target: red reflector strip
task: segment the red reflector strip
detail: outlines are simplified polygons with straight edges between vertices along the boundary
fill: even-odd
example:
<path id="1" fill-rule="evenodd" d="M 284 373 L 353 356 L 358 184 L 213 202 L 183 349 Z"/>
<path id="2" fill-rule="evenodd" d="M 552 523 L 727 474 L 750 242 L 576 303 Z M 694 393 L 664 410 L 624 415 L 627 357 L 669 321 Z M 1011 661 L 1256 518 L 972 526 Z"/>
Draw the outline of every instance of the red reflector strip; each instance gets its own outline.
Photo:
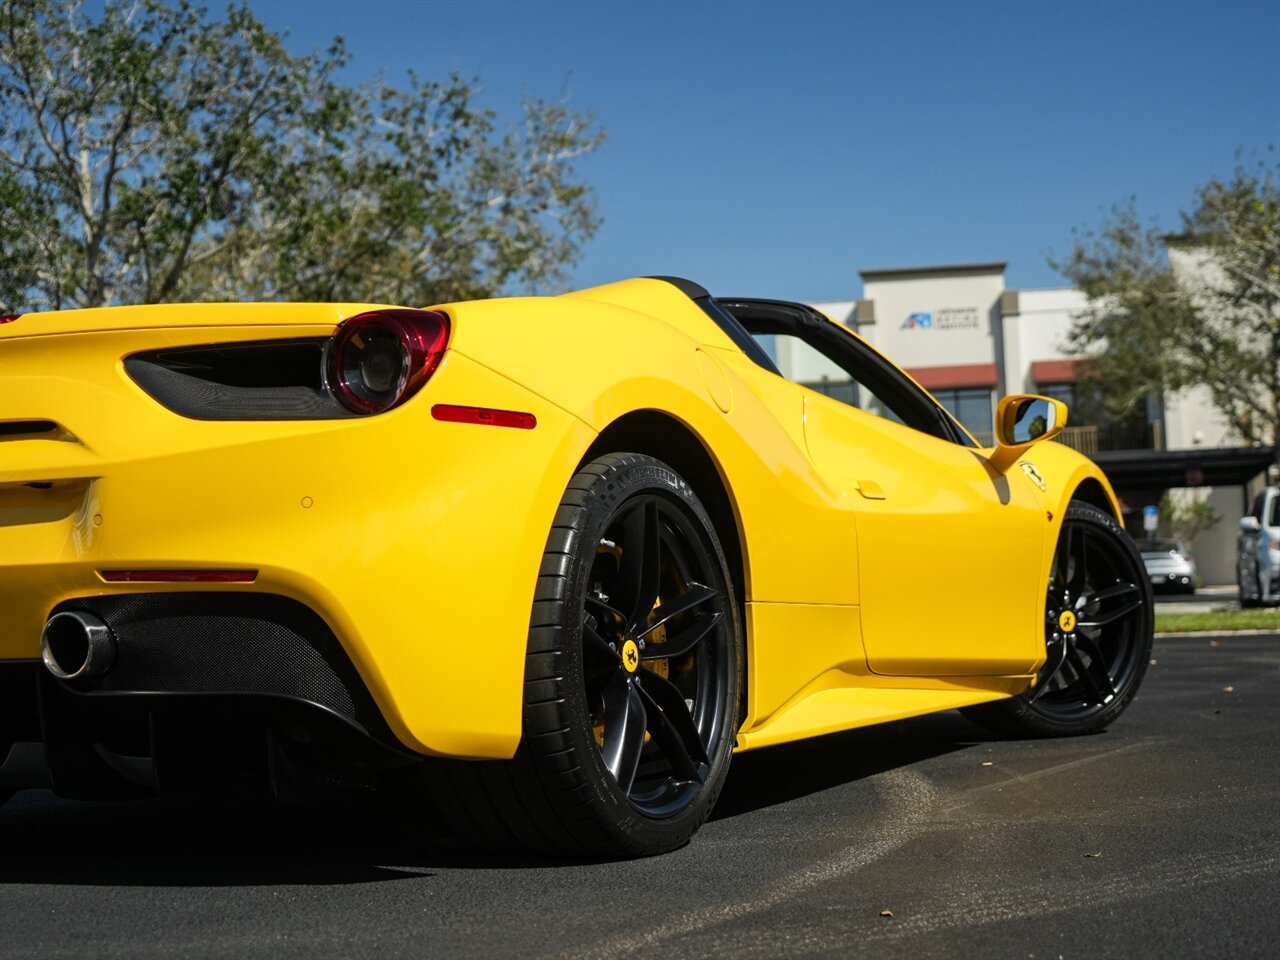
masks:
<path id="1" fill-rule="evenodd" d="M 439 421 L 498 426 L 520 429 L 533 429 L 537 424 L 536 418 L 532 413 L 459 405 L 437 404 L 432 407 L 432 416 Z"/>
<path id="2" fill-rule="evenodd" d="M 105 570 L 98 572 L 103 580 L 109 582 L 203 582 L 226 583 L 244 583 L 256 581 L 258 570 Z"/>

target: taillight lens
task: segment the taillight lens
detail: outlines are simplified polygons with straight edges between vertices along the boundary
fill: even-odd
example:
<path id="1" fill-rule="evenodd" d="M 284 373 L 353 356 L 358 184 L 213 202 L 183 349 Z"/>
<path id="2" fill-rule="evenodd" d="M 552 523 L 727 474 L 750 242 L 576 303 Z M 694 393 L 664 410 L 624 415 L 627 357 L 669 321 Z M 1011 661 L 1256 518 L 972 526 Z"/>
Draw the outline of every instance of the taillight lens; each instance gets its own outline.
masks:
<path id="1" fill-rule="evenodd" d="M 326 380 L 329 389 L 346 408 L 358 414 L 380 413 L 400 405 L 416 393 L 439 365 L 447 343 L 450 328 L 447 316 L 439 312 L 404 309 L 388 309 L 358 315 L 343 322 L 329 345 L 326 361 Z"/>

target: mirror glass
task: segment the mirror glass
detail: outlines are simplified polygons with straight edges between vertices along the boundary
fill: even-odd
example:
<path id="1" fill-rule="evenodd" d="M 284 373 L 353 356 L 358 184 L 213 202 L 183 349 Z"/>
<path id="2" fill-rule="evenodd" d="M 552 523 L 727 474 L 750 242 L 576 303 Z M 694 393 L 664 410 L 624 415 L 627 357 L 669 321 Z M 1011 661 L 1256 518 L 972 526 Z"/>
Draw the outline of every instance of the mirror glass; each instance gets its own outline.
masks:
<path id="1" fill-rule="evenodd" d="M 1044 399 L 1034 398 L 1019 402 L 1009 418 L 1012 435 L 1005 441 L 1014 444 L 1022 444 L 1031 442 L 1049 432 L 1055 425 L 1056 410 L 1054 406 Z"/>

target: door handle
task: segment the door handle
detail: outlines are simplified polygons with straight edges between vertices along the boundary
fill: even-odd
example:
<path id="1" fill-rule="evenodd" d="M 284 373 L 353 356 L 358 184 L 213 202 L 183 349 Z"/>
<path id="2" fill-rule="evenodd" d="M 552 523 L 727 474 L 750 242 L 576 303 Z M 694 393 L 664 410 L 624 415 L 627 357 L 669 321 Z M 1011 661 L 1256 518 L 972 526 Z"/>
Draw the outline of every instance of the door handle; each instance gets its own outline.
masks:
<path id="1" fill-rule="evenodd" d="M 858 491 L 864 498 L 874 500 L 882 500 L 886 499 L 886 495 L 882 487 L 874 481 L 866 479 L 858 479 L 856 483 Z"/>

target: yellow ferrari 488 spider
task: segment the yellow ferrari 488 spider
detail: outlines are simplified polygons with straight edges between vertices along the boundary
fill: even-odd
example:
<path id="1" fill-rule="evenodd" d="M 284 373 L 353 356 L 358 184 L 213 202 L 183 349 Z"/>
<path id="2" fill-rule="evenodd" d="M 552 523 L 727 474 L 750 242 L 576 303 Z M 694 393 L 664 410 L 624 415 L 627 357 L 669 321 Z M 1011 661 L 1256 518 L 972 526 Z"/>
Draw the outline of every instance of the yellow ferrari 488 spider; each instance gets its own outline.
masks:
<path id="1" fill-rule="evenodd" d="M 981 447 L 931 396 L 854 334 L 803 304 L 719 298 L 680 278 L 642 278 L 559 296 L 452 303 L 424 310 L 368 304 L 155 305 L 16 315 L 0 325 L 0 793 L 42 785 L 70 798 L 116 798 L 258 780 L 282 798 L 411 782 L 425 785 L 454 826 L 487 843 L 598 857 L 656 853 L 684 844 L 710 813 L 734 753 L 952 707 L 999 731 L 1043 737 L 1100 730 L 1130 703 L 1147 667 L 1153 628 L 1149 583 L 1106 479 L 1091 461 L 1050 440 L 1066 425 L 1066 407 L 1039 396 L 1008 396 L 997 406 L 995 447 Z M 840 398 L 786 378 L 802 355 L 840 374 Z M 942 548 L 951 558 L 944 571 L 927 560 Z"/>

